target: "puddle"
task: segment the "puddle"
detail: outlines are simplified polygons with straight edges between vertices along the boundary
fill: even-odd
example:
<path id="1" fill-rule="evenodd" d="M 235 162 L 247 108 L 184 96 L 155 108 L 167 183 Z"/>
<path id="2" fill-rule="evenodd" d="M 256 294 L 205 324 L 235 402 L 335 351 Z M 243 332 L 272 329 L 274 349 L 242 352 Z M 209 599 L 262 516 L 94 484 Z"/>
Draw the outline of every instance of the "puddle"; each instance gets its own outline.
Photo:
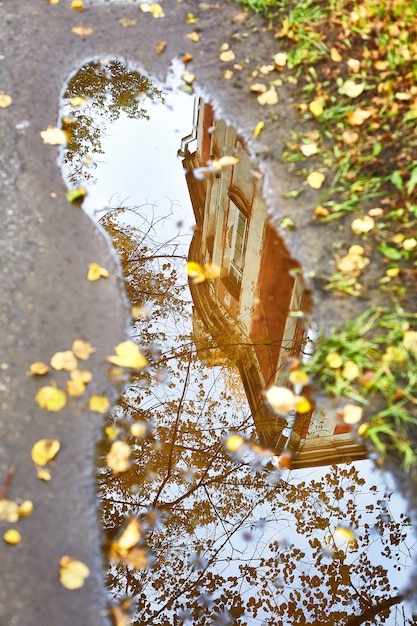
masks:
<path id="1" fill-rule="evenodd" d="M 63 173 L 70 187 L 84 186 L 88 192 L 83 206 L 110 234 L 120 255 L 135 319 L 132 334 L 149 362 L 146 369 L 134 375 L 107 425 L 99 451 L 102 522 L 106 532 L 106 553 L 109 557 L 108 582 L 121 621 L 125 610 L 132 613 L 132 624 L 351 624 L 415 624 L 402 594 L 415 558 L 415 543 L 404 501 L 394 493 L 370 460 L 352 428 L 340 423 L 321 397 L 303 415 L 291 410 L 284 417 L 269 410 L 262 392 L 271 386 L 287 386 L 289 365 L 308 356 L 314 334 L 309 318 L 310 298 L 305 289 L 299 269 L 270 223 L 262 196 L 262 176 L 251 163 L 244 140 L 234 128 L 226 125 L 203 99 L 162 87 L 120 62 L 96 60 L 71 76 L 62 109 L 70 139 L 64 158 Z M 187 259 L 194 273 L 187 278 Z"/>

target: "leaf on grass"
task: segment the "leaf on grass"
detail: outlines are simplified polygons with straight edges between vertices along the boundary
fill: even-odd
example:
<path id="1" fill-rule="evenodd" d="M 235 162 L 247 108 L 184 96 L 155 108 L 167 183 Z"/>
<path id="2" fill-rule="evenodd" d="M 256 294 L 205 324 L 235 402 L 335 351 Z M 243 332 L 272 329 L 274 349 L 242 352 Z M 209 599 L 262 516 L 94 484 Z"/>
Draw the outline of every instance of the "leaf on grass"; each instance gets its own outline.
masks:
<path id="1" fill-rule="evenodd" d="M 31 453 L 31 457 L 34 462 L 37 466 L 43 466 L 48 464 L 56 455 L 60 449 L 60 443 L 58 440 L 50 439 L 41 439 L 35 443 L 32 449 Z"/>
<path id="2" fill-rule="evenodd" d="M 62 130 L 56 127 L 48 126 L 49 127 L 45 130 L 39 132 L 44 143 L 50 145 L 62 145 L 67 143 L 67 137 L 66 133 Z"/>
<path id="3" fill-rule="evenodd" d="M 265 128 L 265 123 L 262 121 L 260 121 L 256 126 L 253 132 L 253 139 L 256 139 L 259 135 Z"/>
<path id="4" fill-rule="evenodd" d="M 374 110 L 369 110 L 358 108 L 353 111 L 348 111 L 347 116 L 348 123 L 353 126 L 359 126 L 361 125 L 374 114 Z"/>
<path id="5" fill-rule="evenodd" d="M 5 542 L 11 545 L 16 545 L 20 543 L 22 538 L 20 533 L 18 530 L 14 529 L 9 529 L 3 534 L 3 538 Z"/>
<path id="6" fill-rule="evenodd" d="M 89 576 L 90 572 L 89 568 L 82 562 L 64 554 L 59 561 L 60 568 L 59 569 L 59 578 L 62 585 L 66 588 L 72 590 L 79 589 L 84 585 L 85 579 Z"/>
<path id="7" fill-rule="evenodd" d="M 28 375 L 42 376 L 49 372 L 50 368 L 49 367 L 46 363 L 40 362 L 35 362 L 30 365 L 29 373 L 28 371 Z"/>
<path id="8" fill-rule="evenodd" d="M 148 4 L 150 3 L 141 3 L 140 8 L 143 12 L 149 12 L 155 18 L 163 18 L 165 15 L 163 9 L 163 8 L 160 4 L 156 3 Z"/>
<path id="9" fill-rule="evenodd" d="M 406 330 L 403 336 L 402 342 L 405 348 L 410 352 L 417 354 L 417 331 L 410 330 Z"/>
<path id="10" fill-rule="evenodd" d="M 342 57 L 337 48 L 333 47 L 330 50 L 330 57 L 332 61 L 337 63 L 342 61 Z"/>
<path id="11" fill-rule="evenodd" d="M 12 103 L 12 97 L 6 94 L 0 93 L 0 109 L 8 108 Z"/>
<path id="12" fill-rule="evenodd" d="M 72 351 L 68 350 L 55 353 L 51 358 L 50 363 L 52 368 L 58 371 L 63 370 L 67 371 L 71 371 L 77 369 L 78 362 Z"/>
<path id="13" fill-rule="evenodd" d="M 276 104 L 279 100 L 279 99 L 278 95 L 274 86 L 271 86 L 269 90 L 259 95 L 257 98 L 258 103 L 262 106 L 267 105 L 272 105 Z"/>
<path id="14" fill-rule="evenodd" d="M 52 386 L 44 386 L 39 389 L 36 394 L 35 399 L 39 406 L 50 411 L 58 411 L 62 409 L 66 404 L 67 399 L 65 392 Z"/>
<path id="15" fill-rule="evenodd" d="M 128 340 L 117 345 L 115 348 L 116 355 L 106 357 L 109 362 L 120 367 L 125 367 L 140 370 L 146 366 L 148 362 L 146 358 L 141 353 L 138 346 L 132 340 Z"/>
<path id="16" fill-rule="evenodd" d="M 108 270 L 96 263 L 93 263 L 89 265 L 89 269 L 87 275 L 87 280 L 91 282 L 95 281 L 101 278 L 101 277 L 106 278 L 108 278 L 110 274 Z"/>
<path id="17" fill-rule="evenodd" d="M 357 143 L 359 136 L 357 132 L 349 130 L 347 130 L 342 133 L 342 138 L 345 144 L 350 145 Z"/>
<path id="18" fill-rule="evenodd" d="M 92 346 L 90 342 L 79 339 L 75 339 L 72 345 L 72 352 L 78 359 L 83 360 L 87 360 L 92 353 L 94 353 L 96 349 Z"/>
<path id="19" fill-rule="evenodd" d="M 360 376 L 360 370 L 356 363 L 355 362 L 351 360 L 347 360 L 344 365 L 342 370 L 342 374 L 343 378 L 349 381 L 353 381 L 354 380 Z"/>
<path id="20" fill-rule="evenodd" d="M 280 53 L 275 54 L 273 58 L 275 65 L 279 68 L 285 67 L 288 58 L 287 53 L 283 52 L 278 52 Z"/>
<path id="21" fill-rule="evenodd" d="M 375 222 L 373 218 L 367 215 L 360 218 L 356 218 L 351 225 L 351 230 L 356 234 L 365 234 L 371 231 L 375 227 Z"/>
<path id="22" fill-rule="evenodd" d="M 106 462 L 109 468 L 115 473 L 120 473 L 125 471 L 129 468 L 130 464 L 130 459 L 131 449 L 129 445 L 123 441 L 119 440 L 112 443 L 110 450 L 106 457 Z"/>
<path id="23" fill-rule="evenodd" d="M 89 409 L 92 411 L 98 412 L 103 414 L 107 413 L 110 407 L 110 402 L 108 398 L 104 396 L 94 395 L 89 398 Z"/>
<path id="24" fill-rule="evenodd" d="M 332 369 L 337 369 L 341 367 L 343 363 L 341 355 L 337 352 L 331 352 L 326 356 L 325 360 L 327 365 Z"/>
<path id="25" fill-rule="evenodd" d="M 316 117 L 320 116 L 323 112 L 323 105 L 321 97 L 320 99 L 316 99 L 311 102 L 310 102 L 308 107 L 311 113 Z"/>
<path id="26" fill-rule="evenodd" d="M 307 177 L 307 182 L 310 187 L 314 189 L 320 189 L 322 186 L 325 180 L 325 176 L 323 173 L 316 171 L 312 171 Z"/>
<path id="27" fill-rule="evenodd" d="M 94 32 L 93 29 L 82 24 L 80 24 L 72 28 L 72 33 L 83 37 L 89 36 Z"/>
<path id="28" fill-rule="evenodd" d="M 299 147 L 301 151 L 305 157 L 309 157 L 312 156 L 318 152 L 318 147 L 316 143 L 311 143 L 307 144 L 303 144 Z"/>
<path id="29" fill-rule="evenodd" d="M 339 89 L 339 94 L 347 96 L 351 98 L 355 98 L 362 94 L 365 88 L 365 83 L 357 83 L 351 79 L 347 79 L 342 85 Z"/>

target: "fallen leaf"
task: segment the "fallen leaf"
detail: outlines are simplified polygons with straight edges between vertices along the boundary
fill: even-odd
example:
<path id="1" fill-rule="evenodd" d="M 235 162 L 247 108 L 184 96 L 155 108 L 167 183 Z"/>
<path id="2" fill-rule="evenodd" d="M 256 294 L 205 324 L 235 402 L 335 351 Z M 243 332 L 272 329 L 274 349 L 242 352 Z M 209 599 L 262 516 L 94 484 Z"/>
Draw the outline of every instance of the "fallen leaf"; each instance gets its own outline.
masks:
<path id="1" fill-rule="evenodd" d="M 330 213 L 328 209 L 325 207 L 321 205 L 317 205 L 314 210 L 314 216 L 317 217 L 327 217 L 329 214 Z"/>
<path id="2" fill-rule="evenodd" d="M 28 374 L 33 375 L 42 376 L 49 372 L 49 368 L 50 369 L 48 365 L 42 362 L 35 362 L 30 365 L 30 368 Z"/>
<path id="3" fill-rule="evenodd" d="M 216 264 L 210 263 L 204 264 L 204 266 L 198 263 L 189 261 L 187 264 L 187 273 L 192 283 L 197 284 L 201 283 L 207 280 L 219 278 L 221 274 L 221 267 Z"/>
<path id="4" fill-rule="evenodd" d="M 107 437 L 110 441 L 116 438 L 120 432 L 120 429 L 113 426 L 109 426 L 104 429 Z"/>
<path id="5" fill-rule="evenodd" d="M 125 471 L 129 468 L 130 464 L 130 460 L 131 448 L 126 442 L 118 440 L 112 443 L 110 450 L 106 457 L 106 462 L 109 468 L 115 473 L 120 473 Z"/>
<path id="6" fill-rule="evenodd" d="M 73 10 L 80 11 L 84 10 L 84 2 L 81 0 L 72 0 L 71 5 L 71 9 Z"/>
<path id="7" fill-rule="evenodd" d="M 327 365 L 332 369 L 339 369 L 342 365 L 343 363 L 341 355 L 337 352 L 331 352 L 326 356 L 325 360 Z"/>
<path id="8" fill-rule="evenodd" d="M 137 25 L 138 21 L 139 20 L 135 19 L 121 18 L 119 21 L 122 26 L 126 28 L 129 27 L 133 27 Z"/>
<path id="9" fill-rule="evenodd" d="M 311 143 L 307 144 L 303 144 L 299 147 L 304 156 L 307 157 L 311 156 L 317 153 L 318 151 L 318 147 L 316 143 Z"/>
<path id="10" fill-rule="evenodd" d="M 232 76 L 234 75 L 233 71 L 229 69 L 225 69 L 223 72 L 223 77 L 225 80 L 229 80 L 234 77 Z"/>
<path id="11" fill-rule="evenodd" d="M 360 69 L 360 61 L 357 59 L 349 58 L 347 62 L 348 68 L 355 73 L 359 73 Z"/>
<path id="12" fill-rule="evenodd" d="M 68 380 L 66 386 L 66 391 L 69 396 L 74 397 L 79 397 L 84 394 L 86 387 L 84 383 L 80 380 Z"/>
<path id="13" fill-rule="evenodd" d="M 322 186 L 325 180 L 325 176 L 323 173 L 316 171 L 312 171 L 307 177 L 307 182 L 310 187 L 314 189 L 320 189 Z"/>
<path id="14" fill-rule="evenodd" d="M 80 24 L 72 28 L 72 33 L 76 34 L 76 35 L 84 37 L 89 36 L 94 32 L 93 29 L 82 24 Z"/>
<path id="15" fill-rule="evenodd" d="M 20 543 L 22 538 L 20 533 L 18 530 L 14 529 L 9 529 L 3 534 L 3 538 L 5 542 L 11 545 L 16 545 Z"/>
<path id="16" fill-rule="evenodd" d="M 160 41 L 155 48 L 155 50 L 156 54 L 160 54 L 165 50 L 167 45 L 167 41 Z"/>
<path id="17" fill-rule="evenodd" d="M 37 471 L 37 478 L 41 480 L 48 481 L 52 480 L 51 479 L 51 473 L 49 469 L 43 467 L 39 467 Z"/>
<path id="18" fill-rule="evenodd" d="M 198 20 L 194 14 L 192 13 L 188 13 L 186 19 L 186 23 L 189 24 L 193 24 L 197 22 Z"/>
<path id="19" fill-rule="evenodd" d="M 132 340 L 128 340 L 119 344 L 115 348 L 116 356 L 110 356 L 106 357 L 109 362 L 120 367 L 125 367 L 140 370 L 146 366 L 148 362 L 146 358 L 141 354 L 138 346 Z"/>
<path id="20" fill-rule="evenodd" d="M 342 138 L 345 144 L 349 145 L 353 145 L 354 144 L 358 141 L 359 137 L 358 133 L 354 131 L 348 130 L 347 130 L 342 133 Z"/>
<path id="21" fill-rule="evenodd" d="M 108 270 L 96 263 L 93 263 L 89 265 L 89 269 L 87 275 L 87 280 L 92 282 L 97 280 L 102 277 L 104 278 L 108 278 L 110 274 L 109 274 Z"/>
<path id="22" fill-rule="evenodd" d="M 75 339 L 72 345 L 72 352 L 78 359 L 83 360 L 87 360 L 91 354 L 95 352 L 95 348 L 91 344 L 90 342 L 79 339 Z"/>
<path id="23" fill-rule="evenodd" d="M 64 370 L 67 371 L 71 371 L 77 369 L 78 362 L 72 351 L 68 350 L 69 351 L 64 351 L 55 353 L 51 358 L 50 363 L 52 368 L 58 371 Z"/>
<path id="24" fill-rule="evenodd" d="M 261 83 L 255 83 L 251 85 L 250 86 L 250 91 L 257 93 L 265 93 L 267 90 L 267 86 Z"/>
<path id="25" fill-rule="evenodd" d="M 323 107 L 322 100 L 320 99 L 316 99 L 311 102 L 310 102 L 308 107 L 311 113 L 316 117 L 320 116 L 323 112 Z"/>
<path id="26" fill-rule="evenodd" d="M 72 381 L 77 382 L 81 382 L 86 385 L 87 384 L 91 381 L 93 377 L 91 372 L 87 370 L 81 370 L 77 369 L 70 372 L 70 376 Z"/>
<path id="27" fill-rule="evenodd" d="M 142 536 L 142 526 L 136 517 L 131 517 L 128 522 L 125 529 L 122 532 L 120 536 L 113 544 L 117 549 L 120 554 L 125 554 L 138 543 Z"/>
<path id="28" fill-rule="evenodd" d="M 417 354 L 417 331 L 410 330 L 406 330 L 408 331 L 405 331 L 403 337 L 402 342 L 405 348 L 410 352 Z"/>
<path id="29" fill-rule="evenodd" d="M 34 462 L 37 466 L 44 466 L 55 457 L 58 452 L 60 448 L 60 443 L 58 440 L 50 439 L 41 439 L 35 443 L 32 449 L 31 453 L 31 457 Z"/>
<path id="30" fill-rule="evenodd" d="M 104 396 L 94 395 L 89 398 L 89 409 L 92 411 L 98 412 L 103 414 L 107 413 L 110 407 L 110 402 L 108 398 Z"/>
<path id="31" fill-rule="evenodd" d="M 260 121 L 256 126 L 253 132 L 253 139 L 256 139 L 262 131 L 263 130 L 265 129 L 265 123 L 262 121 Z"/>
<path id="32" fill-rule="evenodd" d="M 137 422 L 133 424 L 132 424 L 130 428 L 130 430 L 131 434 L 135 437 L 142 438 L 146 435 L 148 429 L 147 428 L 146 424 L 142 422 Z"/>
<path id="33" fill-rule="evenodd" d="M 358 108 L 353 111 L 348 111 L 347 116 L 348 123 L 354 126 L 360 126 L 375 113 L 371 110 L 367 110 Z"/>
<path id="34" fill-rule="evenodd" d="M 184 72 L 181 77 L 183 81 L 189 85 L 193 84 L 193 83 L 196 79 L 196 75 L 192 73 L 188 72 Z"/>
<path id="35" fill-rule="evenodd" d="M 360 218 L 356 218 L 351 225 L 351 230 L 356 234 L 365 234 L 369 232 L 374 228 L 375 224 L 374 220 L 371 216 L 367 215 Z"/>
<path id="36" fill-rule="evenodd" d="M 193 55 L 189 53 L 185 53 L 182 58 L 183 63 L 186 64 L 192 61 L 194 57 L 193 56 Z"/>
<path id="37" fill-rule="evenodd" d="M 274 71 L 275 71 L 275 65 L 270 64 L 268 65 L 264 65 L 259 68 L 260 73 L 264 75 L 267 75 Z"/>
<path id="38" fill-rule="evenodd" d="M 333 62 L 340 62 L 342 61 L 342 57 L 338 50 L 334 47 L 333 46 L 330 50 L 330 57 Z"/>
<path id="39" fill-rule="evenodd" d="M 41 137 L 44 143 L 50 145 L 62 145 L 67 143 L 67 136 L 65 132 L 60 129 L 56 127 L 49 126 L 46 130 L 40 132 Z"/>
<path id="40" fill-rule="evenodd" d="M 8 95 L 3 93 L 0 93 L 0 109 L 8 108 L 12 103 L 12 99 L 11 96 Z"/>
<path id="41" fill-rule="evenodd" d="M 87 99 L 84 97 L 78 96 L 74 96 L 70 101 L 71 106 L 76 107 L 81 106 L 87 102 Z"/>
<path id="42" fill-rule="evenodd" d="M 288 59 L 287 53 L 283 52 L 278 52 L 280 53 L 275 54 L 273 58 L 275 65 L 276 66 L 280 68 L 284 67 L 287 63 L 287 57 Z"/>
<path id="43" fill-rule="evenodd" d="M 262 394 L 265 396 L 266 402 L 272 410 L 274 412 L 279 415 L 285 415 L 291 412 L 300 410 L 303 413 L 308 411 L 310 407 L 310 403 L 304 397 L 295 395 L 291 390 L 286 387 L 276 386 L 272 386 Z"/>
<path id="44" fill-rule="evenodd" d="M 36 394 L 35 399 L 39 406 L 50 411 L 58 411 L 62 409 L 66 404 L 66 396 L 65 392 L 54 387 L 50 386 L 44 386 L 39 389 Z"/>
<path id="45" fill-rule="evenodd" d="M 344 365 L 342 370 L 342 374 L 343 378 L 349 381 L 353 381 L 354 380 L 360 376 L 360 370 L 356 363 L 355 362 L 351 360 L 347 360 Z"/>
<path id="46" fill-rule="evenodd" d="M 201 38 L 201 34 L 194 31 L 192 32 L 187 34 L 186 37 L 195 43 L 199 42 L 200 38 Z"/>
<path id="47" fill-rule="evenodd" d="M 279 99 L 278 95 L 274 86 L 271 86 L 269 90 L 264 93 L 260 94 L 257 98 L 258 103 L 262 106 L 267 105 L 272 105 L 276 104 L 279 100 Z"/>
<path id="48" fill-rule="evenodd" d="M 87 195 L 87 191 L 84 187 L 80 186 L 79 187 L 72 189 L 68 190 L 66 193 L 66 198 L 70 203 L 75 202 L 83 198 Z"/>
<path id="49" fill-rule="evenodd" d="M 18 508 L 18 511 L 19 517 L 26 517 L 30 515 L 33 512 L 34 508 L 33 502 L 29 500 L 26 500 L 20 504 Z"/>
<path id="50" fill-rule="evenodd" d="M 60 568 L 59 569 L 59 578 L 62 585 L 66 588 L 72 590 L 79 589 L 84 585 L 85 579 L 89 576 L 90 572 L 89 568 L 82 562 L 64 554 L 59 561 Z"/>
<path id="51" fill-rule="evenodd" d="M 234 52 L 231 50 L 227 50 L 220 53 L 220 60 L 223 62 L 230 62 L 236 59 Z"/>
<path id="52" fill-rule="evenodd" d="M 356 83 L 355 81 L 348 79 L 342 85 L 338 90 L 339 94 L 347 96 L 351 98 L 355 98 L 363 93 L 365 87 L 365 83 Z"/>
<path id="53" fill-rule="evenodd" d="M 0 501 L 0 520 L 10 522 L 8 523 L 13 523 L 17 521 L 19 517 L 19 509 L 18 504 L 13 501 L 9 500 L 3 497 Z"/>

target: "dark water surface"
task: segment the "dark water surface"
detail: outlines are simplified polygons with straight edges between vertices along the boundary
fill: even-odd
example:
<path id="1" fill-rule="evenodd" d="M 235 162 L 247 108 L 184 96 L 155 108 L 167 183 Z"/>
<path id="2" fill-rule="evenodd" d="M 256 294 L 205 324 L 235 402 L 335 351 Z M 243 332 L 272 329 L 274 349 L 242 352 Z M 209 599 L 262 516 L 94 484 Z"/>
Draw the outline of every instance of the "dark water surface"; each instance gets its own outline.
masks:
<path id="1" fill-rule="evenodd" d="M 99 479 L 108 566 L 108 584 L 116 606 L 116 624 L 266 624 L 382 624 L 397 625 L 417 623 L 403 594 L 415 557 L 415 539 L 403 500 L 392 489 L 366 452 L 353 427 L 341 422 L 324 398 L 312 398 L 303 413 L 269 410 L 263 394 L 266 389 L 286 387 L 296 395 L 311 395 L 310 387 L 289 379 L 298 361 L 309 358 L 315 333 L 310 317 L 311 302 L 299 269 L 268 219 L 262 192 L 262 175 L 251 163 L 245 141 L 236 130 L 217 117 L 209 101 L 173 88 L 182 82 L 175 67 L 169 85 L 163 88 L 142 74 L 116 60 L 101 59 L 86 64 L 71 77 L 62 97 L 62 123 L 70 138 L 63 154 L 63 173 L 70 189 L 83 186 L 88 192 L 82 207 L 108 231 L 120 256 L 132 309 L 132 336 L 148 360 L 148 367 L 133 375 L 108 423 L 100 448 Z M 131 611 L 131 623 L 124 612 Z"/>

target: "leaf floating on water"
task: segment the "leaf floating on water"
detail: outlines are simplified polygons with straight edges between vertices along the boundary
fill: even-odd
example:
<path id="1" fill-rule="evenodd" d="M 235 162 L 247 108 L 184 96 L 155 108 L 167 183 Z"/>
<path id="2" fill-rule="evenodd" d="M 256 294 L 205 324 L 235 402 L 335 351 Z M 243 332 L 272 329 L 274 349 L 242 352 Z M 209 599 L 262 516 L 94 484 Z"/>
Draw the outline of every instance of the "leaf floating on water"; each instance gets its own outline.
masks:
<path id="1" fill-rule="evenodd" d="M 64 391 L 60 390 L 55 387 L 49 386 L 44 386 L 39 389 L 35 397 L 36 401 L 40 407 L 46 409 L 50 411 L 58 411 L 62 409 L 66 404 L 67 399 Z"/>
<path id="2" fill-rule="evenodd" d="M 338 549 L 343 549 L 349 547 L 353 547 L 356 543 L 356 538 L 354 532 L 350 528 L 342 527 L 336 527 L 333 536 L 333 540 L 335 544 Z"/>
<path id="3" fill-rule="evenodd" d="M 87 98 L 80 96 L 74 96 L 70 101 L 71 106 L 75 107 L 80 106 L 86 103 L 87 102 Z"/>
<path id="4" fill-rule="evenodd" d="M 110 407 L 110 402 L 108 398 L 104 396 L 94 395 L 89 398 L 89 409 L 93 411 L 98 412 L 103 414 L 107 413 Z"/>
<path id="5" fill-rule="evenodd" d="M 207 280 L 215 279 L 220 277 L 221 273 L 221 267 L 216 264 L 212 263 L 208 263 L 203 266 L 198 263 L 194 262 L 187 262 L 187 273 L 191 281 L 195 284 L 201 283 Z"/>
<path id="6" fill-rule="evenodd" d="M 114 442 L 111 446 L 110 450 L 106 457 L 107 464 L 112 471 L 117 474 L 125 471 L 129 468 L 130 464 L 130 460 L 131 448 L 126 442 L 118 440 Z"/>
<path id="7" fill-rule="evenodd" d="M 58 371 L 63 370 L 67 371 L 71 371 L 77 369 L 78 362 L 72 351 L 68 350 L 69 351 L 64 351 L 55 353 L 51 358 L 50 363 L 52 368 Z"/>
<path id="8" fill-rule="evenodd" d="M 45 465 L 54 458 L 60 449 L 60 443 L 58 440 L 48 439 L 41 439 L 35 443 L 32 449 L 31 454 L 32 459 L 36 465 L 41 466 Z"/>
<path id="9" fill-rule="evenodd" d="M 69 190 L 66 194 L 66 199 L 71 203 L 75 202 L 83 198 L 87 195 L 87 191 L 84 187 L 80 186 L 77 188 Z"/>
<path id="10" fill-rule="evenodd" d="M 72 590 L 79 589 L 84 585 L 85 579 L 89 576 L 90 572 L 89 568 L 82 562 L 67 555 L 61 557 L 59 563 L 60 567 L 59 572 L 59 578 L 62 585 L 66 588 Z"/>
<path id="11" fill-rule="evenodd" d="M 66 391 L 69 396 L 74 397 L 78 397 L 82 395 L 85 391 L 86 388 L 84 383 L 80 380 L 68 380 L 66 386 Z"/>
<path id="12" fill-rule="evenodd" d="M 265 128 L 265 123 L 262 121 L 260 121 L 256 126 L 253 132 L 253 139 L 256 139 L 259 135 Z"/>
<path id="13" fill-rule="evenodd" d="M 126 527 L 117 541 L 115 541 L 113 545 L 117 546 L 117 550 L 122 554 L 125 553 L 137 544 L 141 538 L 142 534 L 142 526 L 140 522 L 135 517 L 131 517 Z"/>
<path id="14" fill-rule="evenodd" d="M 11 545 L 16 545 L 20 543 L 22 538 L 20 533 L 18 530 L 14 529 L 9 529 L 4 533 L 3 538 L 5 542 Z"/>
<path id="15" fill-rule="evenodd" d="M 110 275 L 108 270 L 96 263 L 89 264 L 89 268 L 87 276 L 87 280 L 91 282 L 96 281 L 101 278 L 108 278 Z"/>
<path id="16" fill-rule="evenodd" d="M 109 362 L 120 367 L 125 367 L 140 370 L 146 366 L 148 362 L 146 358 L 141 353 L 138 346 L 132 340 L 128 340 L 117 345 L 115 348 L 116 355 L 106 357 Z"/>
<path id="17" fill-rule="evenodd" d="M 96 350 L 91 344 L 90 342 L 79 339 L 75 339 L 72 345 L 72 351 L 75 356 L 76 357 L 81 360 L 87 360 L 91 354 L 95 352 Z"/>
<path id="18" fill-rule="evenodd" d="M 40 131 L 41 138 L 45 144 L 52 145 L 62 145 L 67 143 L 67 136 L 65 132 L 60 129 L 56 127 L 48 126 L 47 130 Z"/>
<path id="19" fill-rule="evenodd" d="M 116 427 L 112 426 L 108 426 L 104 429 L 106 435 L 109 440 L 112 440 L 116 438 L 120 432 L 120 429 Z"/>
<path id="20" fill-rule="evenodd" d="M 273 386 L 264 392 L 267 405 L 271 408 L 272 411 L 279 415 L 286 415 L 291 412 L 296 411 L 302 413 L 308 412 L 311 408 L 310 402 L 302 396 L 295 395 L 291 390 L 286 387 L 278 386 Z"/>

